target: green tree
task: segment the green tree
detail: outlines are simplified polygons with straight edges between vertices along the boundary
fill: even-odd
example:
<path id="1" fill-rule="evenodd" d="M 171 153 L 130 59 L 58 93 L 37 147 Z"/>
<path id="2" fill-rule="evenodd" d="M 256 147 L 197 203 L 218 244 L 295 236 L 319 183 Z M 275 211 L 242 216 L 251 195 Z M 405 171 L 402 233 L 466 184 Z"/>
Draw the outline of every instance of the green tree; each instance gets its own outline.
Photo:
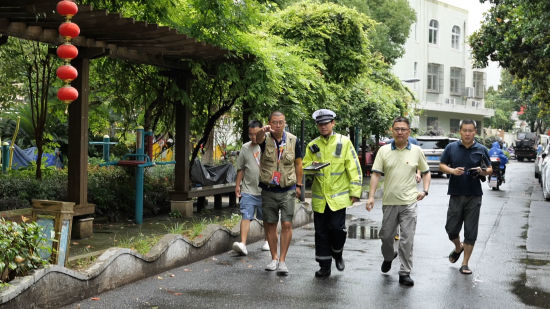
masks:
<path id="1" fill-rule="evenodd" d="M 46 131 L 47 118 L 50 111 L 49 102 L 55 95 L 55 90 L 51 87 L 55 80 L 55 70 L 60 61 L 51 51 L 49 46 L 43 43 L 27 41 L 13 38 L 9 38 L 8 42 L 0 47 L 0 60 L 4 65 L 2 70 L 11 81 L 18 81 L 23 84 L 23 87 L 30 110 L 33 132 L 33 137 L 37 148 L 36 173 L 36 178 L 41 179 L 42 175 L 41 168 L 42 156 L 45 144 L 51 136 Z"/>
<path id="2" fill-rule="evenodd" d="M 369 36 L 371 43 L 371 48 L 373 52 L 380 53 L 383 57 L 385 62 L 392 64 L 404 54 L 404 45 L 409 35 L 411 26 L 416 20 L 416 16 L 414 11 L 410 6 L 407 0 L 372 0 L 368 1 L 360 0 L 326 0 L 328 1 L 354 8 L 358 11 L 368 16 L 377 22 L 373 31 Z"/>
<path id="3" fill-rule="evenodd" d="M 490 2 L 492 6 L 486 15 L 482 27 L 470 37 L 469 42 L 472 49 L 476 67 L 486 67 L 489 60 L 498 62 L 500 66 L 506 69 L 524 85 L 522 91 L 529 93 L 530 103 L 540 105 L 542 113 L 547 113 L 550 105 L 550 68 L 548 59 L 550 58 L 550 38 L 547 25 L 550 18 L 550 2 L 545 0 L 479 0 L 483 2 Z"/>
<path id="4" fill-rule="evenodd" d="M 355 81 L 360 74 L 367 71 L 369 61 L 372 57 L 369 50 L 368 32 L 374 27 L 374 21 L 353 9 L 330 3 L 319 3 L 311 1 L 304 1 L 292 5 L 277 13 L 269 26 L 271 32 L 301 47 L 306 53 L 307 57 L 319 60 L 321 64 L 318 68 L 328 83 L 349 83 Z"/>

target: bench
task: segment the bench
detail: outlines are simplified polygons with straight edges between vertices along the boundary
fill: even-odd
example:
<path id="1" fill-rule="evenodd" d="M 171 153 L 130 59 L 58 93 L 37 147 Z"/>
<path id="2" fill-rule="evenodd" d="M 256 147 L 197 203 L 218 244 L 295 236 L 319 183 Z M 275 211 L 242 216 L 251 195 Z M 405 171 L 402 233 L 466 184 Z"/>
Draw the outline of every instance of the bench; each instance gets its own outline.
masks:
<path id="1" fill-rule="evenodd" d="M 195 187 L 191 188 L 188 192 L 172 192 L 170 197 L 174 200 L 185 200 L 197 197 L 197 212 L 205 208 L 206 202 L 206 197 L 210 196 L 214 196 L 214 206 L 217 210 L 222 207 L 222 196 L 227 195 L 229 196 L 229 206 L 233 207 L 236 206 L 235 183 L 229 183 L 225 184 L 221 184 L 209 186 Z"/>

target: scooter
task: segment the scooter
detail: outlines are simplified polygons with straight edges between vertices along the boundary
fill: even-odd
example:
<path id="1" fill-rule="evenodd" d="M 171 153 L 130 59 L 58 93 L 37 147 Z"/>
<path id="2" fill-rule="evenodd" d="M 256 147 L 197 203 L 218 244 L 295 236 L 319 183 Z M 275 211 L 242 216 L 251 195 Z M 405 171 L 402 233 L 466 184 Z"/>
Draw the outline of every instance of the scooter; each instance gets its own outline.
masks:
<path id="1" fill-rule="evenodd" d="M 500 168 L 500 158 L 498 157 L 491 157 L 490 160 L 491 161 L 492 173 L 489 178 L 488 182 L 488 186 L 493 190 L 499 190 L 499 189 L 503 182 L 503 177 L 502 172 Z"/>

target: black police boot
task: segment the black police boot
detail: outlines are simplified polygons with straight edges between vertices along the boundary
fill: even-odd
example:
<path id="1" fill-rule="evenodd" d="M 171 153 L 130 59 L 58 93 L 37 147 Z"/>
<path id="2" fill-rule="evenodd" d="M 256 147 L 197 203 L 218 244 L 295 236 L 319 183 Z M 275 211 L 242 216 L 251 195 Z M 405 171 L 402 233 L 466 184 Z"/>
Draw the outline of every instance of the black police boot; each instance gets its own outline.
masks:
<path id="1" fill-rule="evenodd" d="M 336 267 L 339 271 L 343 271 L 345 268 L 345 264 L 343 258 L 344 257 L 340 254 L 339 256 L 335 257 L 334 256 L 335 261 L 335 265 Z"/>
<path id="2" fill-rule="evenodd" d="M 321 278 L 325 278 L 329 277 L 331 273 L 331 269 L 330 266 L 328 267 L 322 267 L 317 271 L 315 273 L 315 277 Z"/>

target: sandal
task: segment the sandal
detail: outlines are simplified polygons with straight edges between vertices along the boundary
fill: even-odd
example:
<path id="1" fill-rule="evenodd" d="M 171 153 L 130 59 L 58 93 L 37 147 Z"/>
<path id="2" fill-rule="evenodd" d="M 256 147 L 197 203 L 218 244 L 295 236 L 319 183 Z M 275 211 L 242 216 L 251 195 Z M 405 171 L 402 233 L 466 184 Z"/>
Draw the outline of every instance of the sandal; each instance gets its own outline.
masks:
<path id="1" fill-rule="evenodd" d="M 448 257 L 450 262 L 453 263 L 455 263 L 460 257 L 460 256 L 464 250 L 463 246 L 460 251 L 461 252 L 456 252 L 455 249 L 452 250 Z"/>
<path id="2" fill-rule="evenodd" d="M 460 273 L 465 275 L 469 275 L 473 273 L 472 272 L 469 268 L 468 265 L 462 265 L 459 270 Z"/>

